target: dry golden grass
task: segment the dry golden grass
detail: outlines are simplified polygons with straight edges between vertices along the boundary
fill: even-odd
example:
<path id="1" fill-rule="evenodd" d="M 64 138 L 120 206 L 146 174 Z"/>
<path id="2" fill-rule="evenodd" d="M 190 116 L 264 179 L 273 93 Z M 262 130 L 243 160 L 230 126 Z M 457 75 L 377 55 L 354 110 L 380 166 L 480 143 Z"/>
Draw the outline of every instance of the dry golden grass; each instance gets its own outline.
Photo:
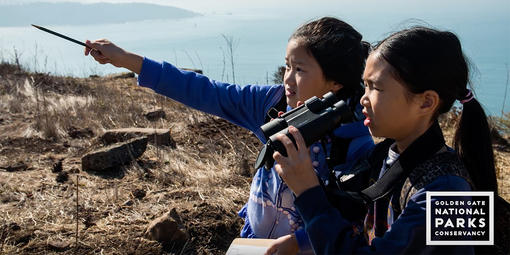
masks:
<path id="1" fill-rule="evenodd" d="M 226 122 L 193 110 L 137 86 L 135 79 L 92 78 L 80 79 L 32 74 L 21 72 L 3 73 L 0 94 L 0 166 L 9 166 L 21 163 L 27 166 L 25 171 L 0 171 L 0 240 L 1 254 L 45 254 L 57 251 L 55 241 L 60 242 L 64 254 L 156 254 L 167 253 L 220 254 L 225 252 L 232 239 L 238 235 L 243 222 L 236 214 L 248 197 L 251 167 L 259 144 L 251 134 Z M 70 138 L 69 131 L 90 128 L 96 136 L 106 129 L 124 127 L 170 128 L 178 148 L 150 146 L 139 160 L 116 171 L 101 174 L 82 172 L 80 159 L 83 154 L 102 145 L 94 137 Z M 175 208 L 184 221 L 191 238 L 184 247 L 162 247 L 159 243 L 142 238 L 143 232 L 149 221 Z M 161 107 L 167 111 L 167 118 L 151 123 L 143 116 L 144 112 Z M 62 183 L 56 181 L 57 174 L 52 172 L 53 165 L 61 159 L 65 171 L 69 173 L 69 179 Z M 78 184 L 78 208 L 76 204 L 76 181 L 78 177 Z M 138 190 L 147 194 L 143 197 L 135 197 Z M 78 240 L 76 236 L 77 208 L 78 212 Z"/>
<path id="2" fill-rule="evenodd" d="M 165 254 L 223 254 L 242 228 L 242 221 L 236 214 L 248 198 L 253 162 L 260 145 L 256 138 L 244 130 L 217 118 L 198 112 L 136 85 L 136 80 L 132 78 L 117 79 L 110 77 L 80 79 L 69 77 L 56 77 L 43 74 L 27 73 L 11 65 L 1 64 L 0 72 L 0 167 L 21 165 L 21 171 L 0 171 L 0 254 Z M 96 137 L 107 129 L 125 127 L 169 128 L 176 143 L 176 148 L 149 145 L 146 152 L 137 161 L 113 171 L 98 174 L 81 171 L 81 155 L 102 146 Z M 162 247 L 159 243 L 143 238 L 143 232 L 148 222 L 173 209 L 180 215 L 191 237 L 184 247 Z M 501 194 L 506 200 L 510 200 L 510 153 L 496 150 L 496 156 Z M 146 111 L 162 108 L 166 111 L 166 118 L 150 123 L 143 115 Z M 63 170 L 69 174 L 68 181 L 56 182 L 57 174 L 52 172 L 54 164 L 63 161 Z M 451 139 L 454 114 L 443 121 L 446 137 Z M 89 129 L 95 134 L 72 137 L 71 132 Z M 75 201 L 78 187 L 78 207 Z"/>

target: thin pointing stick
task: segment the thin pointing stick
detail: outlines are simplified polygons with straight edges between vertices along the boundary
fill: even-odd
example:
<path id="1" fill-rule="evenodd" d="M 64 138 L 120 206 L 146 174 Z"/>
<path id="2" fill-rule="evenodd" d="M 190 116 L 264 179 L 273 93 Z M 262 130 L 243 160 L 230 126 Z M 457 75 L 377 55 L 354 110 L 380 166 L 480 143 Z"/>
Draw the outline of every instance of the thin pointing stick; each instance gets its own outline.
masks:
<path id="1" fill-rule="evenodd" d="M 80 41 L 73 39 L 69 37 L 53 31 L 43 27 L 32 24 L 32 26 L 33 26 L 39 29 L 57 36 L 75 43 L 86 47 L 89 48 L 86 44 Z"/>

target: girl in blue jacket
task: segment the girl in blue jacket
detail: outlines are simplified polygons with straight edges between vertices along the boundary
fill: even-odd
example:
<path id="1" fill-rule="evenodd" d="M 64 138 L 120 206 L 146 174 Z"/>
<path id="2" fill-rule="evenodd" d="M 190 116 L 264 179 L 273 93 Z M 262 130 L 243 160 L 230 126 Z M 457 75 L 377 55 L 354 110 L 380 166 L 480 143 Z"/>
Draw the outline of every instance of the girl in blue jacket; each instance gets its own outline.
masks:
<path id="1" fill-rule="evenodd" d="M 166 62 L 158 62 L 123 50 L 107 40 L 87 41 L 86 55 L 90 54 L 101 64 L 109 63 L 118 67 L 124 67 L 138 74 L 138 85 L 150 88 L 159 93 L 194 108 L 220 117 L 250 130 L 265 144 L 266 140 L 260 128 L 265 122 L 267 112 L 285 97 L 287 111 L 296 107 L 298 104 L 314 96 L 320 97 L 331 90 L 349 103 L 357 118 L 355 122 L 337 127 L 331 134 L 312 145 L 308 152 L 319 179 L 327 180 L 331 169 L 339 171 L 348 167 L 373 146 L 373 142 L 367 128 L 363 124 L 364 117 L 361 112 L 361 107 L 358 103 L 362 93 L 361 78 L 366 58 L 370 45 L 362 40 L 362 36 L 348 24 L 335 18 L 326 17 L 308 23 L 298 28 L 288 41 L 285 59 L 286 67 L 283 85 L 248 85 L 242 86 L 215 81 L 197 73 L 180 70 Z M 272 167 L 271 169 L 258 169 L 252 181 L 249 200 L 238 214 L 245 219 L 245 224 L 241 232 L 241 237 L 254 238 L 279 238 L 274 245 L 282 250 L 295 252 L 310 250 L 309 240 L 303 228 L 303 222 L 294 205 L 294 196 Z M 336 147 L 346 147 L 342 155 L 332 155 L 332 143 Z M 327 159 L 331 156 L 338 158 L 335 165 L 327 165 Z"/>
<path id="2" fill-rule="evenodd" d="M 485 113 L 468 87 L 468 66 L 463 54 L 459 39 L 452 33 L 421 27 L 416 27 L 395 33 L 378 44 L 368 58 L 364 74 L 365 92 L 361 100 L 366 118 L 364 122 L 374 136 L 389 138 L 377 145 L 369 158 L 378 154 L 383 156 L 378 164 L 372 164 L 372 170 L 380 179 L 393 169 L 403 169 L 402 184 L 371 204 L 365 219 L 364 229 L 355 228 L 341 213 L 324 199 L 326 195 L 319 185 L 319 180 L 315 177 L 312 163 L 302 137 L 296 128 L 289 126 L 289 131 L 297 141 L 297 150 L 287 136 L 279 136 L 287 151 L 289 157 L 284 157 L 276 151 L 273 156 L 277 163 L 275 169 L 297 197 L 295 204 L 305 223 L 305 227 L 316 254 L 363 254 L 368 253 L 391 254 L 427 253 L 446 254 L 473 254 L 473 246 L 427 246 L 425 241 L 426 205 L 426 191 L 493 191 L 497 197 L 497 184 L 489 129 Z M 455 151 L 447 147 L 437 120 L 440 114 L 448 112 L 457 99 L 462 105 L 462 113 L 454 140 Z"/>

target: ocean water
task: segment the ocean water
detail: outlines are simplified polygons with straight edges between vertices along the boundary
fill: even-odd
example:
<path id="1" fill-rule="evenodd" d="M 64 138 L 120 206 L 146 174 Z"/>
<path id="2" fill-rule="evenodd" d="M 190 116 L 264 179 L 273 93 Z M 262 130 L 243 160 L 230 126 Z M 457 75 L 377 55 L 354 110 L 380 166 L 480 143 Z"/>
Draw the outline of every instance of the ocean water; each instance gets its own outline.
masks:
<path id="1" fill-rule="evenodd" d="M 157 60 L 170 62 L 180 67 L 201 69 L 211 79 L 233 82 L 227 43 L 223 36 L 232 37 L 235 75 L 235 82 L 239 84 L 261 84 L 272 83 L 272 75 L 284 62 L 285 49 L 288 38 L 298 26 L 312 19 L 327 15 L 340 18 L 351 24 L 363 35 L 365 40 L 374 43 L 382 39 L 390 33 L 414 24 L 426 25 L 455 32 L 459 36 L 465 53 L 472 65 L 472 81 L 477 97 L 491 115 L 500 115 L 503 108 L 510 66 L 510 9 L 508 1 L 491 0 L 485 1 L 430 1 L 426 4 L 416 1 L 397 1 L 391 5 L 378 5 L 373 1 L 326 1 L 322 4 L 291 6 L 284 9 L 286 1 L 279 5 L 246 9 L 239 7 L 232 9 L 198 10 L 201 15 L 184 19 L 165 19 L 136 21 L 113 24 L 51 25 L 37 23 L 37 17 L 27 18 L 27 24 L 0 28 L 0 59 L 12 61 L 17 54 L 23 65 L 34 71 L 83 77 L 94 74 L 103 75 L 127 70 L 107 65 L 99 65 L 90 57 L 84 57 L 82 47 L 30 27 L 31 23 L 44 26 L 79 40 L 107 38 L 125 49 Z M 510 111 L 510 90 L 503 110 Z"/>

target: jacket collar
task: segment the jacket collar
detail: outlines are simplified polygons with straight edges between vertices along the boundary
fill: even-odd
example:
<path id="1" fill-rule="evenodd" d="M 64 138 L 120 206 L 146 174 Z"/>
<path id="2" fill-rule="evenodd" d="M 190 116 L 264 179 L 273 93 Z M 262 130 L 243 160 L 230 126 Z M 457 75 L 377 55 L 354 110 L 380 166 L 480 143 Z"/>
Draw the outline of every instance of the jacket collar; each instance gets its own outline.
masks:
<path id="1" fill-rule="evenodd" d="M 432 125 L 423 135 L 418 138 L 400 155 L 399 160 L 402 166 L 407 172 L 414 168 L 418 165 L 431 157 L 442 148 L 445 144 L 444 137 L 438 122 L 437 119 Z"/>
<path id="2" fill-rule="evenodd" d="M 420 164 L 432 157 L 436 153 L 445 146 L 444 138 L 438 122 L 436 120 L 431 127 L 421 136 L 412 143 L 388 169 L 380 178 L 378 178 L 382 163 L 388 152 L 390 146 L 395 141 L 391 139 L 387 139 L 377 145 L 374 149 L 369 159 L 372 173 L 371 178 L 376 182 L 360 192 L 369 200 L 374 201 L 386 196 L 398 185 L 401 185 L 402 180 L 406 178 L 412 170 Z"/>

